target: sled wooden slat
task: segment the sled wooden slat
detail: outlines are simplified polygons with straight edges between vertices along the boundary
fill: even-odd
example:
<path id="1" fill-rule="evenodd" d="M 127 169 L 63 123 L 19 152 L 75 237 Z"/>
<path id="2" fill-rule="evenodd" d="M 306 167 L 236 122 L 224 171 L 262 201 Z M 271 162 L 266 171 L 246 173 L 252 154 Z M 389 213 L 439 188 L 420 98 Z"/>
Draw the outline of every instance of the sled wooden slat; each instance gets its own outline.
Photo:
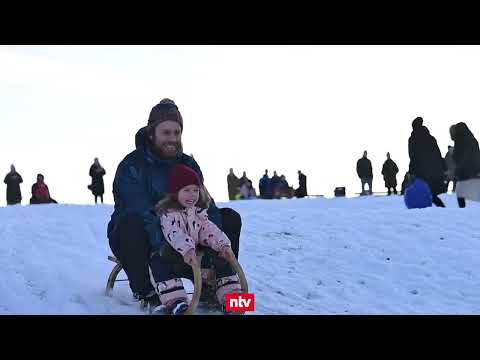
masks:
<path id="1" fill-rule="evenodd" d="M 108 257 L 108 261 L 109 260 L 118 264 L 120 264 L 120 262 L 116 257 L 112 256 L 109 255 Z"/>

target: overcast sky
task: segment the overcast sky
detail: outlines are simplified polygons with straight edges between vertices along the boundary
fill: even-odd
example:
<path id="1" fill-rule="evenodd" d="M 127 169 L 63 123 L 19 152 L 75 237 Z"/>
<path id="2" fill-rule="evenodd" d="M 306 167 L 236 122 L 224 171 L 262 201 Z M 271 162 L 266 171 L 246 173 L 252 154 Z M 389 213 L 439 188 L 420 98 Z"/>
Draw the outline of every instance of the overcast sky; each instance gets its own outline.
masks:
<path id="1" fill-rule="evenodd" d="M 284 174 L 291 185 L 298 186 L 297 169 L 307 174 L 308 193 L 332 196 L 335 186 L 346 186 L 348 196 L 360 191 L 360 183 L 355 170 L 357 160 L 366 149 L 374 167 L 373 191 L 386 191 L 380 172 L 388 151 L 401 170 L 397 178 L 400 185 L 408 165 L 408 139 L 413 118 L 420 116 L 438 142 L 443 156 L 451 143 L 448 131 L 450 124 L 465 121 L 476 136 L 480 136 L 480 46 L 10 46 L 0 45 L 0 168 L 5 176 L 13 162 L 25 181 L 22 185 L 23 204 L 28 203 L 31 185 L 35 182 L 37 173 L 42 172 L 53 197 L 61 203 L 93 203 L 93 197 L 87 187 L 90 182 L 88 171 L 95 156 L 105 168 L 106 203 L 113 203 L 112 184 L 117 165 L 134 147 L 134 135 L 140 127 L 145 126 L 151 108 L 163 97 L 174 99 L 184 117 L 183 150 L 193 155 L 201 167 L 209 190 L 217 201 L 228 200 L 226 177 L 231 166 L 239 177 L 245 171 L 258 190 L 258 181 L 265 169 Z M 7 204 L 4 195 L 0 197 L 0 206 Z"/>

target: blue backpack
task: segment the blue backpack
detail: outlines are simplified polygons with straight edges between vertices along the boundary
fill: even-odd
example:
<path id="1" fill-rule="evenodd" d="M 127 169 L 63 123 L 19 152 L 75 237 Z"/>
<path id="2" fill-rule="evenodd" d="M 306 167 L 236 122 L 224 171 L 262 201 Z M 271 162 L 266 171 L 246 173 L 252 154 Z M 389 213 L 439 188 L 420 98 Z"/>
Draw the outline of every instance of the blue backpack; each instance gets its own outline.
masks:
<path id="1" fill-rule="evenodd" d="M 408 209 L 417 209 L 424 208 L 432 206 L 432 196 L 431 191 L 427 183 L 421 179 L 415 178 L 411 181 L 410 181 L 405 190 L 404 196 L 404 200 L 405 204 Z"/>

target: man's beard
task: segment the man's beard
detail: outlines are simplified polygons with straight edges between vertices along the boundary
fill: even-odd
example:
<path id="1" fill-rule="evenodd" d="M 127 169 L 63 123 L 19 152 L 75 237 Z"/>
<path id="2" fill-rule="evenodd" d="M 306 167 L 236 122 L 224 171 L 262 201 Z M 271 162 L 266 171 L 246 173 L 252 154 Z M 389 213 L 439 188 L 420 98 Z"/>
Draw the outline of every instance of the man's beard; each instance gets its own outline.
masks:
<path id="1" fill-rule="evenodd" d="M 152 149 L 155 155 L 159 157 L 161 159 L 172 159 L 176 158 L 179 154 L 183 153 L 183 146 L 181 142 L 168 142 L 170 143 L 165 143 L 159 146 L 157 144 L 153 143 L 152 144 Z M 175 147 L 175 152 L 167 152 L 163 147 L 166 145 L 171 145 Z"/>

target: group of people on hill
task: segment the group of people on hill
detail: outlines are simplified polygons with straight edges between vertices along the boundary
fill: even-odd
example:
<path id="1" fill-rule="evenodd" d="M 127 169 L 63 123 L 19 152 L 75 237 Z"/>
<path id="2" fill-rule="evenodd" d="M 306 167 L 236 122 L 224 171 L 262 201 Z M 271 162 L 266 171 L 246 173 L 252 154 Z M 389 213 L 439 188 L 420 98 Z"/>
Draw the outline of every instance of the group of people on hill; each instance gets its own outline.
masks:
<path id="1" fill-rule="evenodd" d="M 442 157 L 436 140 L 430 133 L 427 127 L 423 125 L 423 120 L 420 116 L 412 121 L 412 131 L 408 144 L 410 161 L 408 174 L 408 178 L 420 178 L 429 186 L 432 196 L 432 202 L 439 207 L 446 207 L 438 195 L 446 192 L 449 182 L 453 181 L 459 207 L 464 208 L 467 200 L 480 201 L 480 151 L 478 142 L 466 124 L 462 121 L 449 127 L 450 137 L 454 143 L 453 148 L 449 148 L 446 157 Z"/>
<path id="2" fill-rule="evenodd" d="M 296 197 L 301 198 L 307 196 L 306 176 L 298 169 L 299 183 L 299 187 L 296 189 L 290 186 L 284 175 L 279 176 L 275 170 L 271 179 L 268 174 L 268 169 L 266 169 L 264 174 L 259 181 L 259 197 L 251 181 L 247 176 L 244 170 L 242 177 L 238 178 L 231 167 L 227 178 L 229 200 L 250 199 L 260 198 L 263 199 L 279 199 L 283 197 L 289 198 Z"/>
<path id="3" fill-rule="evenodd" d="M 367 157 L 367 151 L 363 151 L 363 155 L 357 162 L 357 174 L 362 184 L 362 191 L 359 195 L 372 195 L 373 193 L 372 187 L 373 179 L 372 165 L 371 161 Z M 383 163 L 382 170 L 383 179 L 385 182 L 385 186 L 387 189 L 387 195 L 397 194 L 397 179 L 398 167 L 396 163 L 390 158 L 390 154 L 388 151 L 387 156 L 387 160 Z M 365 185 L 368 185 L 368 193 L 365 189 Z"/>
<path id="4" fill-rule="evenodd" d="M 7 186 L 6 195 L 6 199 L 7 205 L 13 205 L 20 204 L 22 200 L 22 197 L 20 185 L 23 181 L 22 177 L 16 170 L 14 165 L 12 164 L 10 168 L 10 172 L 5 176 L 4 182 Z M 97 203 L 97 199 L 99 196 L 103 204 L 104 184 L 103 177 L 106 173 L 104 168 L 100 164 L 98 158 L 95 158 L 94 162 L 90 168 L 89 174 L 93 180 L 88 186 L 95 198 L 95 203 Z M 31 193 L 30 204 L 44 204 L 57 203 L 57 201 L 51 197 L 49 188 L 45 182 L 43 174 L 37 174 L 37 179 L 31 188 Z"/>
<path id="5" fill-rule="evenodd" d="M 7 205 L 13 205 L 20 204 L 22 199 L 20 185 L 23 181 L 22 177 L 16 170 L 14 165 L 12 163 L 10 172 L 5 176 L 4 182 L 7 186 L 7 191 L 6 195 Z M 32 185 L 31 190 L 32 196 L 30 199 L 30 204 L 37 204 L 58 203 L 50 195 L 49 189 L 47 185 L 44 181 L 44 176 L 41 174 L 37 174 L 37 181 Z"/>
<path id="6" fill-rule="evenodd" d="M 408 141 L 409 167 L 401 186 L 401 194 L 403 195 L 408 185 L 416 178 L 420 179 L 427 184 L 432 196 L 432 202 L 438 207 L 446 207 L 438 195 L 447 192 L 449 183 L 453 181 L 453 192 L 456 193 L 459 207 L 466 207 L 466 199 L 480 201 L 480 151 L 478 143 L 472 132 L 464 122 L 460 122 L 451 126 L 449 130 L 451 138 L 454 142 L 454 146 L 448 146 L 448 152 L 442 157 L 437 141 L 430 133 L 427 127 L 423 125 L 423 117 L 416 117 L 412 123 L 412 132 Z M 396 188 L 397 184 L 396 175 L 399 170 L 396 164 L 387 152 L 387 159 L 383 165 L 382 172 L 385 182 L 385 186 L 388 190 L 388 196 L 392 193 L 397 194 Z M 367 157 L 367 151 L 365 151 L 363 157 L 357 161 L 357 172 L 362 184 L 362 195 L 366 194 L 364 186 L 369 185 L 369 194 L 372 194 L 372 166 L 370 161 Z"/>
<path id="7" fill-rule="evenodd" d="M 363 157 L 358 160 L 356 168 L 357 174 L 360 178 L 362 187 L 362 191 L 360 195 L 373 194 L 372 186 L 373 180 L 373 175 L 371 161 L 367 157 L 367 151 L 364 151 Z M 398 167 L 394 161 L 390 158 L 390 154 L 388 151 L 387 155 L 387 159 L 384 163 L 382 167 L 382 173 L 387 191 L 387 195 L 397 194 L 397 184 L 396 175 L 399 171 Z M 365 185 L 368 184 L 369 188 L 368 192 L 365 191 Z"/>

